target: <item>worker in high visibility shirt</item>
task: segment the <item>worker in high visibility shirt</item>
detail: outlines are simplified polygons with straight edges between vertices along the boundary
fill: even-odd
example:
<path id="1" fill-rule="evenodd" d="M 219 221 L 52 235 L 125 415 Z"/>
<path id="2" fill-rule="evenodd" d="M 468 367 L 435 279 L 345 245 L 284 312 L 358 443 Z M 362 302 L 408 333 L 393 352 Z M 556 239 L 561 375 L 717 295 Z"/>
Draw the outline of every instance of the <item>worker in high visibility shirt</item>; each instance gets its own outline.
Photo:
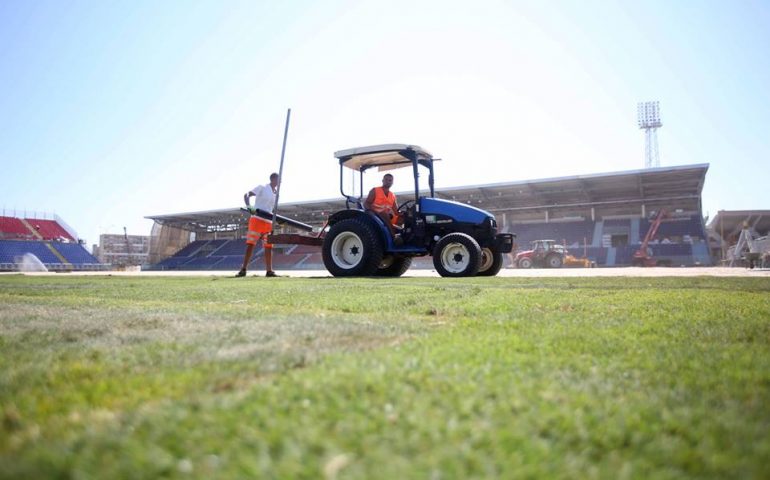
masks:
<path id="1" fill-rule="evenodd" d="M 382 186 L 371 189 L 364 203 L 365 209 L 374 213 L 381 218 L 383 222 L 387 225 L 394 239 L 398 241 L 400 238 L 396 236 L 396 232 L 394 226 L 400 222 L 396 197 L 394 193 L 390 191 L 393 181 L 393 176 L 390 174 L 384 174 L 382 181 Z"/>
<path id="2" fill-rule="evenodd" d="M 257 216 L 252 214 L 249 219 L 247 236 L 246 237 L 247 248 L 244 257 L 242 268 L 236 275 L 236 277 L 245 277 L 247 272 L 247 268 L 256 245 L 258 241 L 263 241 L 265 263 L 266 267 L 266 277 L 277 277 L 278 275 L 273 271 L 272 258 L 272 251 L 273 245 L 267 242 L 267 235 L 271 233 L 272 229 L 272 221 Z M 258 186 L 244 194 L 244 201 L 249 209 L 258 209 L 266 212 L 273 213 L 275 202 L 276 194 L 280 179 L 278 173 L 272 173 L 268 184 Z M 250 204 L 251 197 L 256 197 L 253 208 Z"/>

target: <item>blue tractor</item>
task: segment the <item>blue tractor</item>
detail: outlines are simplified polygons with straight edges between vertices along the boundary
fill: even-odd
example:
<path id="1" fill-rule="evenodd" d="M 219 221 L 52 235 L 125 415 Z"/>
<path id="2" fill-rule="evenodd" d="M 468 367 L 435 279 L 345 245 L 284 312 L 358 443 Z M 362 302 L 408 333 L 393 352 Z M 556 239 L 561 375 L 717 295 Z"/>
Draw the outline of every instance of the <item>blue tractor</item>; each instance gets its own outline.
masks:
<path id="1" fill-rule="evenodd" d="M 495 276 L 503 265 L 503 254 L 512 251 L 514 234 L 498 233 L 495 217 L 488 212 L 468 205 L 435 197 L 434 184 L 433 157 L 429 152 L 416 145 L 388 144 L 343 150 L 334 153 L 340 164 L 340 190 L 346 201 L 346 208 L 331 215 L 328 221 L 329 229 L 323 240 L 322 255 L 327 270 L 335 277 L 356 276 L 378 276 L 399 277 L 408 270 L 414 257 L 431 255 L 437 272 L 443 277 Z M 345 168 L 359 172 L 360 184 L 362 193 L 364 173 L 375 166 L 380 171 L 411 167 L 414 179 L 414 197 L 399 205 L 399 213 L 403 221 L 399 242 L 395 241 L 388 227 L 379 216 L 364 210 L 362 198 L 346 194 L 343 181 Z M 419 181 L 421 171 L 428 171 L 429 196 L 421 195 Z"/>

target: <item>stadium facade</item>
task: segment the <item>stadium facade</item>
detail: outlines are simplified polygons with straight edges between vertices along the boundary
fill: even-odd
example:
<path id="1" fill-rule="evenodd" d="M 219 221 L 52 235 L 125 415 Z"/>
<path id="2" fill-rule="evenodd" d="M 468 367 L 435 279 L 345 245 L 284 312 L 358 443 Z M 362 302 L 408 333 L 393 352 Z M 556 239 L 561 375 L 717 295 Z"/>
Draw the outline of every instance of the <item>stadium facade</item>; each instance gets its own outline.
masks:
<path id="1" fill-rule="evenodd" d="M 720 210 L 708 224 L 709 244 L 713 257 L 723 264 L 728 265 L 733 257 L 733 250 L 744 228 L 748 231 L 752 238 L 760 240 L 754 247 L 761 253 L 770 256 L 770 210 Z"/>
<path id="2" fill-rule="evenodd" d="M 437 197 L 473 205 L 495 214 L 502 231 L 517 233 L 519 248 L 525 248 L 536 239 L 553 239 L 565 244 L 573 255 L 590 259 L 600 266 L 628 266 L 651 225 L 651 217 L 664 208 L 668 213 L 649 245 L 654 256 L 673 265 L 711 265 L 712 261 L 703 218 L 701 196 L 709 164 L 696 164 L 648 169 L 436 189 Z M 243 240 L 247 218 L 240 208 L 148 216 L 154 223 L 150 244 L 150 262 L 158 269 L 202 269 L 223 270 L 239 268 L 245 249 Z M 329 213 L 345 208 L 344 198 L 280 204 L 278 213 L 321 229 Z M 323 268 L 318 248 L 285 245 L 278 256 L 278 268 Z M 399 192 L 399 199 L 409 198 L 410 192 Z M 416 266 L 430 266 L 430 262 L 416 262 Z M 252 262 L 259 264 L 259 251 Z"/>

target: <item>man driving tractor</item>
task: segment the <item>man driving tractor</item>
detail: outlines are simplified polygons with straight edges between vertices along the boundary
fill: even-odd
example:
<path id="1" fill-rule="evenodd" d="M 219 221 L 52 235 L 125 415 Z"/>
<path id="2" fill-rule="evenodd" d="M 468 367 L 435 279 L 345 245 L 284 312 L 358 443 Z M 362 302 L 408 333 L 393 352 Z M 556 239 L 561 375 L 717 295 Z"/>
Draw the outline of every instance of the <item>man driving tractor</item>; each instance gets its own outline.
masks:
<path id="1" fill-rule="evenodd" d="M 393 181 L 393 175 L 389 174 L 384 174 L 382 181 L 382 186 L 371 189 L 364 203 L 365 209 L 374 213 L 387 225 L 396 243 L 401 239 L 396 234 L 395 225 L 399 224 L 400 218 L 396 197 L 394 193 L 390 191 Z"/>

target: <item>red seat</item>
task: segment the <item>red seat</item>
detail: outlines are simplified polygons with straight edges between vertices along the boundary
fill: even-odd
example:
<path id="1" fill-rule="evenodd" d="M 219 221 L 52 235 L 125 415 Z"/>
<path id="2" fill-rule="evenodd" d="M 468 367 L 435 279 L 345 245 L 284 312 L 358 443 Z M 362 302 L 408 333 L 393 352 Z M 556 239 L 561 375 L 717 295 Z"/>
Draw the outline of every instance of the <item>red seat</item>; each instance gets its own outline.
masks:
<path id="1" fill-rule="evenodd" d="M 25 219 L 29 224 L 38 231 L 43 238 L 47 240 L 51 240 L 63 238 L 73 241 L 75 240 L 69 233 L 54 220 L 34 219 Z"/>

